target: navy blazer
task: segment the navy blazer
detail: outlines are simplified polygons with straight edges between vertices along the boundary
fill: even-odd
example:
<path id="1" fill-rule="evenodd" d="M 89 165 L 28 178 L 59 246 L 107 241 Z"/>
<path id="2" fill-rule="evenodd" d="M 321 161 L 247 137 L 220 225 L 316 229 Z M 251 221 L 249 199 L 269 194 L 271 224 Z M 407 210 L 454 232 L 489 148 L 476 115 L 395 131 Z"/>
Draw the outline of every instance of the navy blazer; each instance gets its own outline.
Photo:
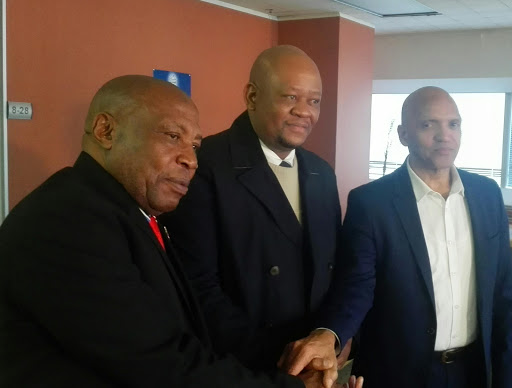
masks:
<path id="1" fill-rule="evenodd" d="M 72 168 L 66 168 L 58 172 L 16 206 L 0 227 L 0 387 L 203 387 L 302 387 L 301 381 L 290 376 L 276 375 L 271 379 L 262 375 L 256 376 L 232 358 L 218 359 L 212 352 L 206 328 L 192 292 L 171 246 L 166 239 L 167 255 L 160 245 L 135 201 L 117 181 L 86 153 L 82 153 Z"/>
<path id="2" fill-rule="evenodd" d="M 176 210 L 160 220 L 167 224 L 173 240 L 183 256 L 185 268 L 199 296 L 215 349 L 220 352 L 233 352 L 248 365 L 257 369 L 274 367 L 286 343 L 308 334 L 311 329 L 311 314 L 316 311 L 327 292 L 331 278 L 332 270 L 340 256 L 338 250 L 341 237 L 341 213 L 335 175 L 331 167 L 323 160 L 314 154 L 301 148 L 296 149 L 301 197 L 302 227 L 299 223 L 275 175 L 269 166 L 246 112 L 235 120 L 230 129 L 205 139 L 198 154 L 199 168 L 190 186 L 189 191 Z"/>
<path id="3" fill-rule="evenodd" d="M 433 287 L 429 258 L 414 194 L 405 163 L 392 174 L 350 191 L 343 233 L 344 251 L 346 264 L 337 271 L 332 292 L 319 324 L 334 328 L 343 344 L 360 328 L 361 344 L 354 366 L 356 373 L 364 375 L 366 388 L 383 387 L 423 387 L 430 369 L 437 329 Z M 478 175 L 458 170 L 464 186 L 472 224 L 476 271 L 478 324 L 489 387 L 492 378 L 493 388 L 512 388 L 512 273 L 508 223 L 500 190 L 494 181 Z"/>

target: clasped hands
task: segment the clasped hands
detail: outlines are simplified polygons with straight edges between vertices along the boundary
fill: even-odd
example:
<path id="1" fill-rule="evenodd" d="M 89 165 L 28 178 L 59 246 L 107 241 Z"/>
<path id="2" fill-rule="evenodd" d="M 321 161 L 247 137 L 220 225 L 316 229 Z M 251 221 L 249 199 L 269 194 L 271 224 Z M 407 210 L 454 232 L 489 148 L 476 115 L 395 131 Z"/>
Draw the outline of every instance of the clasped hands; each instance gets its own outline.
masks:
<path id="1" fill-rule="evenodd" d="M 338 375 L 338 368 L 344 365 L 349 355 L 351 346 L 351 340 L 349 340 L 337 358 L 335 349 L 336 339 L 334 335 L 331 331 L 323 329 L 315 330 L 307 337 L 288 344 L 285 349 L 278 363 L 279 368 L 292 375 L 297 376 L 303 381 L 307 388 L 329 388 L 339 386 L 336 382 Z M 363 377 L 356 379 L 355 376 L 351 376 L 348 385 L 344 383 L 344 387 L 353 388 L 362 388 L 363 384 Z"/>

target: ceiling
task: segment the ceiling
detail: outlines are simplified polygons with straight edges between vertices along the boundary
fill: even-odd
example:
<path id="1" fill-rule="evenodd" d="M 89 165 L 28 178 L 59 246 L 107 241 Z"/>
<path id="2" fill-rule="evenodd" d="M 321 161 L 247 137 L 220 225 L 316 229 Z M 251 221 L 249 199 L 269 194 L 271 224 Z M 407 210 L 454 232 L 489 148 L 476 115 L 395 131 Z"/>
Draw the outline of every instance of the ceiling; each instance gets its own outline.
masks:
<path id="1" fill-rule="evenodd" d="M 377 35 L 434 31 L 482 29 L 512 28 L 512 0 L 418 0 L 418 2 L 440 13 L 442 15 L 413 17 L 411 16 L 382 18 L 331 0 L 202 0 L 225 6 L 233 5 L 236 9 L 243 10 L 238 7 L 268 15 L 273 19 L 280 20 L 299 18 L 307 16 L 319 16 L 336 12 L 374 27 Z M 391 0 L 372 0 L 378 3 Z"/>

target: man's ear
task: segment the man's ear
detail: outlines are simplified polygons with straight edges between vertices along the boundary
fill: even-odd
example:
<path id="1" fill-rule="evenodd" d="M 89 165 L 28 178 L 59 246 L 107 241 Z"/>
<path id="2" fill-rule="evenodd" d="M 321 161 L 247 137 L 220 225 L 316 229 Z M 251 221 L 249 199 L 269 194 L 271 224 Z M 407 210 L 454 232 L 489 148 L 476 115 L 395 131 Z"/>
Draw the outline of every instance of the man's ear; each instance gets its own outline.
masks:
<path id="1" fill-rule="evenodd" d="M 244 91 L 244 96 L 247 109 L 250 110 L 254 111 L 255 109 L 255 103 L 257 95 L 257 89 L 256 85 L 251 82 L 250 82 L 245 86 Z"/>
<path id="2" fill-rule="evenodd" d="M 105 112 L 101 112 L 95 116 L 92 124 L 92 128 L 91 132 L 92 136 L 101 147 L 108 150 L 112 148 L 112 141 L 115 129 L 115 120 L 110 114 Z"/>
<path id="3" fill-rule="evenodd" d="M 399 125 L 397 128 L 397 132 L 399 137 L 399 139 L 402 145 L 407 146 L 408 146 L 408 134 L 406 129 L 403 125 Z"/>

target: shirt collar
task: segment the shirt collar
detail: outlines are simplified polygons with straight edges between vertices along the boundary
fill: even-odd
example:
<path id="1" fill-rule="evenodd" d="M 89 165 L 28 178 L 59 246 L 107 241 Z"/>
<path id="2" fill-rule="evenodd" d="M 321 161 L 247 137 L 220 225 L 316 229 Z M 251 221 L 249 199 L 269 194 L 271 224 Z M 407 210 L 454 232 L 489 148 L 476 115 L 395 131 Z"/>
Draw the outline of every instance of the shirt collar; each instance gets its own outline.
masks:
<path id="1" fill-rule="evenodd" d="M 144 215 L 148 222 L 150 221 L 151 217 L 147 214 L 140 208 L 139 209 L 143 215 Z"/>
<path id="2" fill-rule="evenodd" d="M 413 189 L 416 200 L 418 202 L 430 192 L 434 192 L 413 170 L 410 166 L 409 159 L 407 157 L 406 164 L 407 168 Z M 449 195 L 460 193 L 464 198 L 464 188 L 462 182 L 458 173 L 457 169 L 452 165 L 450 169 L 451 180 L 451 186 Z"/>
<path id="3" fill-rule="evenodd" d="M 285 159 L 282 159 L 264 143 L 263 143 L 261 139 L 259 139 L 260 145 L 266 158 L 268 162 L 275 165 L 280 165 L 281 161 L 285 161 L 288 163 L 293 167 L 295 158 L 295 149 L 291 150 L 291 151 L 287 156 Z"/>

